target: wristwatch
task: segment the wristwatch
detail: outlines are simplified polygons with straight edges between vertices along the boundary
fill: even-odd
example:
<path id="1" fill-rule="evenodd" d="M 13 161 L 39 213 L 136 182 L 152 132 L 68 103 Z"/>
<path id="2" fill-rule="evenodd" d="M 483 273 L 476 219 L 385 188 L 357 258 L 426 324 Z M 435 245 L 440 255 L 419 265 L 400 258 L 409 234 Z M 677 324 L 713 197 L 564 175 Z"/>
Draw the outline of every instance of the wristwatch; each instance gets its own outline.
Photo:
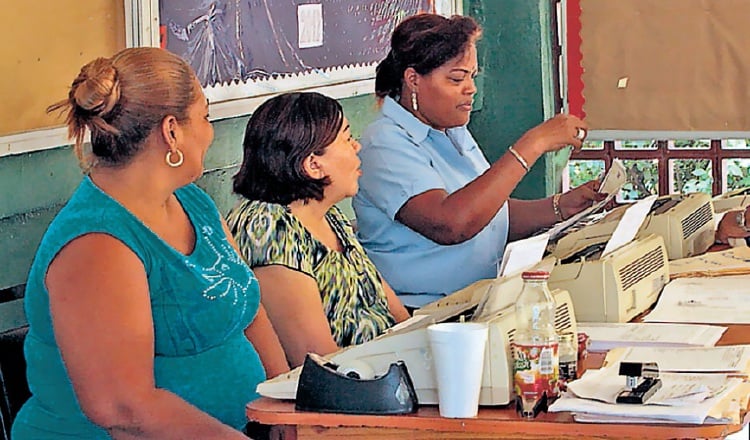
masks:
<path id="1" fill-rule="evenodd" d="M 746 224 L 745 209 L 743 209 L 736 212 L 735 219 L 738 226 L 745 232 L 750 232 L 750 228 Z"/>

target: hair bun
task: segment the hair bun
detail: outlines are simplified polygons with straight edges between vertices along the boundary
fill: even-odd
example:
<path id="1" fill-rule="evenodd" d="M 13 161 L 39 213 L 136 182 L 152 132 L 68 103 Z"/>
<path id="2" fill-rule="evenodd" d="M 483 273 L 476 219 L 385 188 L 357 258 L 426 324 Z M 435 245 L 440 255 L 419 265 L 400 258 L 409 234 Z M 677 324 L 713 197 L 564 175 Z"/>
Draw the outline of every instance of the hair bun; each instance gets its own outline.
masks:
<path id="1" fill-rule="evenodd" d="M 105 58 L 99 58 L 84 66 L 76 79 L 73 83 L 71 91 L 71 96 L 77 106 L 87 111 L 96 116 L 103 117 L 107 115 L 119 101 L 120 95 L 120 87 L 116 69 L 111 59 Z"/>

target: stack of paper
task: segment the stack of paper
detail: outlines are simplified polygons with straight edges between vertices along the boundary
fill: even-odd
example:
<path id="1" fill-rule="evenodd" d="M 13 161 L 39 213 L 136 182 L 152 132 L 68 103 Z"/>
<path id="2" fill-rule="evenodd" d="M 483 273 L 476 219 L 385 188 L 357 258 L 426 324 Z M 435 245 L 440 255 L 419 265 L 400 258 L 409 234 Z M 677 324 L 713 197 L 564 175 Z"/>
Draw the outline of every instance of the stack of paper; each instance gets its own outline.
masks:
<path id="1" fill-rule="evenodd" d="M 588 370 L 581 379 L 568 383 L 568 392 L 549 407 L 549 412 L 572 411 L 576 421 L 611 423 L 740 423 L 743 411 L 747 410 L 750 393 L 750 384 L 746 380 L 750 367 L 750 346 L 727 346 L 708 348 L 670 348 L 636 347 L 612 350 L 607 356 L 603 369 Z M 638 362 L 656 362 L 659 366 L 662 387 L 644 404 L 616 404 L 615 400 L 618 394 L 625 389 L 626 378 L 619 375 L 619 365 L 621 361 Z"/>
<path id="2" fill-rule="evenodd" d="M 750 387 L 740 378 L 735 378 L 722 374 L 690 375 L 667 373 L 661 375 L 663 386 L 644 405 L 632 404 L 615 404 L 614 400 L 619 392 L 624 389 L 625 378 L 618 375 L 614 367 L 600 370 L 589 370 L 578 380 L 568 384 L 568 393 L 554 403 L 550 408 L 550 412 L 568 411 L 573 412 L 576 421 L 607 422 L 626 422 L 639 423 L 650 422 L 703 424 L 704 423 L 740 423 L 740 408 L 724 407 L 723 402 L 738 395 L 750 393 Z"/>
<path id="3" fill-rule="evenodd" d="M 578 323 L 577 331 L 586 333 L 589 337 L 590 343 L 588 350 L 594 352 L 608 351 L 612 348 L 634 346 L 675 347 L 684 346 L 711 347 L 715 345 L 727 328 L 719 326 L 683 324 L 649 323 Z"/>
<path id="4" fill-rule="evenodd" d="M 711 323 L 740 324 L 750 323 L 750 275 L 738 275 L 707 278 L 679 278 L 670 282 L 664 287 L 654 310 L 645 317 L 643 321 L 652 322 Z"/>
<path id="5" fill-rule="evenodd" d="M 605 358 L 604 366 L 617 366 L 621 362 L 656 362 L 661 372 L 691 373 L 725 373 L 740 376 L 750 376 L 750 345 L 731 345 L 705 348 L 691 347 L 633 347 L 611 350 Z"/>
<path id="6" fill-rule="evenodd" d="M 739 379 L 730 377 L 719 394 L 706 399 L 701 402 L 682 406 L 670 406 L 659 404 L 647 404 L 643 405 L 629 404 L 613 404 L 592 400 L 572 397 L 568 394 L 559 399 L 549 408 L 550 412 L 568 411 L 573 413 L 574 419 L 579 422 L 602 423 L 679 423 L 702 424 L 737 424 L 741 422 L 741 413 L 747 406 L 747 395 L 750 391 L 750 385 Z"/>
<path id="7" fill-rule="evenodd" d="M 688 258 L 673 260 L 669 262 L 670 278 L 723 276 L 730 275 L 737 275 L 750 274 L 750 247 L 736 247 L 725 251 L 719 252 L 710 252 L 697 256 Z"/>

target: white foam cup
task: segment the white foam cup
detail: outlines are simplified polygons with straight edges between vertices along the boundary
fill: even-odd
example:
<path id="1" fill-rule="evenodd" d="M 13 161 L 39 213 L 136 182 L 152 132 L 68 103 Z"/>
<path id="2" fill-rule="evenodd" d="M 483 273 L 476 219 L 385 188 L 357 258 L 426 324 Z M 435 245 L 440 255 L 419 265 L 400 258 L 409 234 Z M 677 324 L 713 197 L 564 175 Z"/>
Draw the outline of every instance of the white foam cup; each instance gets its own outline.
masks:
<path id="1" fill-rule="evenodd" d="M 440 323 L 429 326 L 427 330 L 433 361 L 436 381 L 438 389 L 439 412 L 442 417 L 455 418 L 464 418 L 477 417 L 485 352 L 488 335 L 488 329 L 485 324 L 475 323 Z"/>

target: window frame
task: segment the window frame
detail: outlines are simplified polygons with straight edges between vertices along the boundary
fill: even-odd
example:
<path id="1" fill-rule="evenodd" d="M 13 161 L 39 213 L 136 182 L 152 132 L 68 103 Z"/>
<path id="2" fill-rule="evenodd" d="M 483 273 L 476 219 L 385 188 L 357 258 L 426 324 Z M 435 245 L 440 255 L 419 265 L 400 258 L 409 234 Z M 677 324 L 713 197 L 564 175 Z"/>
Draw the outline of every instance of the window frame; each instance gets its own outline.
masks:
<path id="1" fill-rule="evenodd" d="M 726 191 L 723 187 L 723 163 L 725 159 L 750 159 L 750 148 L 742 149 L 732 149 L 722 148 L 722 139 L 711 139 L 709 149 L 670 149 L 668 140 L 656 140 L 657 149 L 615 149 L 615 140 L 604 140 L 602 149 L 583 149 L 572 153 L 569 160 L 591 160 L 604 161 L 604 169 L 608 171 L 614 159 L 627 160 L 657 160 L 658 178 L 658 192 L 660 196 L 671 193 L 669 174 L 670 170 L 670 160 L 683 159 L 699 159 L 710 160 L 713 178 L 712 187 L 712 194 L 716 195 Z"/>

